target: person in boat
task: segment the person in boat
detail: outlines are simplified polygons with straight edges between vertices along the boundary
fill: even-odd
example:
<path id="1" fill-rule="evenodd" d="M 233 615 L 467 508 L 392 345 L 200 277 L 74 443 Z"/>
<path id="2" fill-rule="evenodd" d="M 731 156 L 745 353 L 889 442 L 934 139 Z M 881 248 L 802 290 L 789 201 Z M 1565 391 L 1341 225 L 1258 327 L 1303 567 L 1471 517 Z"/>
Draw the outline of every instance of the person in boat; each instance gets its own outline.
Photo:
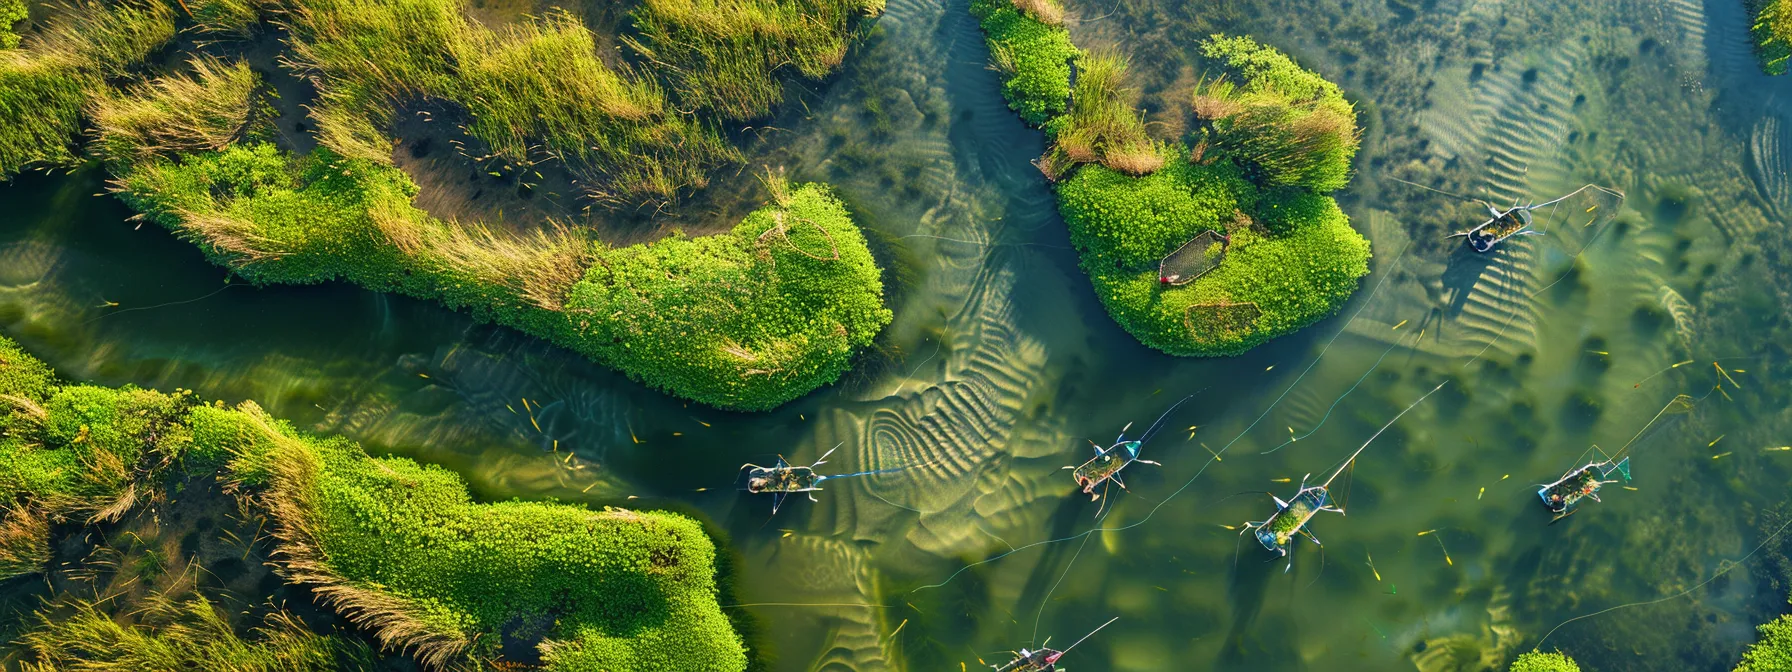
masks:
<path id="1" fill-rule="evenodd" d="M 771 468 L 751 467 L 746 483 L 746 488 L 749 492 L 757 494 L 771 492 L 796 492 L 813 489 L 820 479 L 810 467 L 780 466 Z"/>

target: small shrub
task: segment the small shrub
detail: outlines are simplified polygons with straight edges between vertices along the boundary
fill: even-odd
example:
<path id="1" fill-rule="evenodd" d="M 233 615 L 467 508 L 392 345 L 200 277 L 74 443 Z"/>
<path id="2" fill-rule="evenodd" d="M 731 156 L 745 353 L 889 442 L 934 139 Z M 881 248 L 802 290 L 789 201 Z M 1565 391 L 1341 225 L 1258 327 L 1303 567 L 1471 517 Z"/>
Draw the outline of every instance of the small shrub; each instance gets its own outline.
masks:
<path id="1" fill-rule="evenodd" d="M 28 9 L 24 0 L 0 0 L 0 49 L 10 49 L 17 48 L 20 43 L 20 36 L 14 32 L 15 26 L 28 18 Z"/>
<path id="2" fill-rule="evenodd" d="M 971 0 L 970 10 L 980 21 L 996 67 L 1004 75 L 1003 94 L 1009 106 L 1031 125 L 1042 125 L 1065 111 L 1071 92 L 1071 62 L 1081 54 L 1070 40 L 1068 31 L 1063 27 L 1048 24 L 1021 12 L 1012 0 Z"/>
<path id="3" fill-rule="evenodd" d="M 1750 4 L 1755 10 L 1752 33 L 1764 72 L 1771 75 L 1781 75 L 1787 72 L 1788 59 L 1792 57 L 1792 3 L 1787 0 L 1753 0 Z"/>
<path id="4" fill-rule="evenodd" d="M 1580 672 L 1578 665 L 1570 658 L 1564 654 L 1557 652 L 1544 653 L 1532 651 L 1520 655 L 1509 667 L 1509 672 Z"/>
<path id="5" fill-rule="evenodd" d="M 1742 659 L 1735 668 L 1733 672 L 1784 672 L 1792 669 L 1792 615 L 1785 615 L 1758 627 L 1760 639 L 1744 652 Z"/>

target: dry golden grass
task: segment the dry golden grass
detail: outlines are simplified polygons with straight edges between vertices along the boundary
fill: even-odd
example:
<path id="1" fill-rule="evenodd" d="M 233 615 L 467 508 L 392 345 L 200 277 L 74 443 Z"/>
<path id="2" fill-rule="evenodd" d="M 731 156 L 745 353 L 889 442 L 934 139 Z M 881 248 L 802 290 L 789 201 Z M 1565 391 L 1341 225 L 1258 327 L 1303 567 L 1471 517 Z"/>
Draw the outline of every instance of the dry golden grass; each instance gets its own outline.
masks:
<path id="1" fill-rule="evenodd" d="M 250 118 L 252 95 L 259 80 L 246 62 L 227 63 L 212 57 L 196 57 L 189 62 L 190 74 L 172 75 L 122 93 L 100 97 L 90 103 L 88 111 L 97 141 L 93 150 L 105 160 L 123 163 L 186 152 L 220 150 L 239 138 Z"/>
<path id="2" fill-rule="evenodd" d="M 184 224 L 182 234 L 203 244 L 208 245 L 245 263 L 251 263 L 278 259 L 285 256 L 290 252 L 281 249 L 280 242 L 261 234 L 256 224 L 215 210 L 202 213 L 184 212 L 179 215 Z M 123 185 L 115 185 L 115 189 L 123 191 Z"/>
<path id="3" fill-rule="evenodd" d="M 1054 26 L 1061 26 L 1064 22 L 1064 10 L 1058 0 L 1013 0 L 1014 6 L 1023 13 L 1043 23 Z"/>
<path id="4" fill-rule="evenodd" d="M 478 224 L 451 223 L 440 224 L 420 219 L 414 209 L 381 207 L 369 212 L 374 224 L 394 245 L 411 257 L 427 263 L 441 264 L 445 270 L 469 274 L 480 282 L 509 288 L 530 303 L 545 310 L 560 310 L 569 291 L 583 276 L 591 261 L 590 244 L 580 233 L 560 223 L 526 234 L 503 234 Z"/>

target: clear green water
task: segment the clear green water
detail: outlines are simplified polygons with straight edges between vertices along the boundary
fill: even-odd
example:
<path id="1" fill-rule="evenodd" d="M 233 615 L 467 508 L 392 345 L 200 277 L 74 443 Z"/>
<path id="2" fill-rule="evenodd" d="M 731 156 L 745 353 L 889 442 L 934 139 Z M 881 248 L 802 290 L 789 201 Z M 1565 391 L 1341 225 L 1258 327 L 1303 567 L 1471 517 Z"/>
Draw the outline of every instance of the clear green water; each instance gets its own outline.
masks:
<path id="1" fill-rule="evenodd" d="M 1217 30 L 1256 34 L 1344 84 L 1369 128 L 1345 207 L 1376 247 L 1374 272 L 1342 315 L 1234 359 L 1178 360 L 1146 350 L 1112 324 L 1090 293 L 1033 159 L 1044 142 L 1004 109 L 978 31 L 959 1 L 892 0 L 879 32 L 825 91 L 758 151 L 802 178 L 830 180 L 913 260 L 883 350 L 842 383 L 769 414 L 741 415 L 688 406 L 540 342 L 422 303 L 337 286 L 231 288 L 193 248 L 152 227 L 137 230 L 93 174 L 24 177 L 0 194 L 0 328 L 72 377 L 104 383 L 193 388 L 208 398 L 253 399 L 301 426 L 462 471 L 484 498 L 526 497 L 679 509 L 710 519 L 737 553 L 738 596 L 758 624 L 754 641 L 773 670 L 968 670 L 1049 635 L 1060 646 L 1114 615 L 1122 619 L 1065 659 L 1073 670 L 1476 670 L 1497 667 L 1565 620 L 1618 605 L 1687 594 L 1566 624 L 1547 639 L 1591 670 L 1729 670 L 1758 623 L 1785 609 L 1789 566 L 1779 538 L 1709 584 L 1782 524 L 1792 460 L 1787 394 L 1792 248 L 1787 236 L 1792 84 L 1756 74 L 1740 8 L 1725 0 L 1591 3 L 1492 1 L 1263 3 L 1102 0 L 1078 5 L 1077 40 L 1130 49 L 1150 106 L 1173 100 L 1195 37 Z M 1292 569 L 1228 526 L 1265 518 L 1307 473 L 1324 473 L 1408 403 L 1445 378 L 1452 382 L 1370 447 L 1339 493 L 1350 515 L 1321 514 L 1312 529 L 1326 545 L 1297 544 Z M 1548 199 L 1592 181 L 1625 190 L 1627 200 L 1572 199 L 1542 218 L 1551 233 L 1478 258 L 1436 240 L 1480 219 L 1472 208 L 1386 179 L 1442 175 L 1452 187 L 1501 201 Z M 1534 491 L 1569 469 L 1592 443 L 1615 450 L 1678 392 L 1704 398 L 1692 414 L 1667 418 L 1632 446 L 1636 482 L 1552 526 Z M 1196 393 L 1144 452 L 1165 466 L 1132 465 L 1102 518 L 1061 467 L 1080 463 L 1130 421 L 1145 426 L 1183 395 Z M 827 483 L 815 503 L 792 500 L 780 514 L 731 488 L 741 462 L 809 461 L 839 444 L 823 474 L 924 464 L 905 472 Z"/>

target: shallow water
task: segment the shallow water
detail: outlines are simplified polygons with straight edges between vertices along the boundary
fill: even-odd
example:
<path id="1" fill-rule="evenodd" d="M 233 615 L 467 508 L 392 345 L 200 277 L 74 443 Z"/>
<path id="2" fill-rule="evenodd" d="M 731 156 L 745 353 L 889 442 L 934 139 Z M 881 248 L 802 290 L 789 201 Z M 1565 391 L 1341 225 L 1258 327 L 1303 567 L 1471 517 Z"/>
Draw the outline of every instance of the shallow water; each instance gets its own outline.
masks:
<path id="1" fill-rule="evenodd" d="M 1044 141 L 1004 109 L 977 27 L 958 0 L 892 0 L 877 33 L 764 154 L 786 162 L 796 178 L 828 180 L 916 265 L 898 290 L 886 342 L 849 379 L 771 413 L 744 415 L 685 405 L 561 350 L 423 303 L 334 285 L 261 288 L 232 285 L 194 249 L 150 225 L 138 230 L 93 174 L 24 177 L 0 194 L 0 329 L 72 377 L 101 383 L 193 388 L 208 398 L 253 399 L 299 425 L 461 471 L 483 498 L 530 497 L 683 510 L 710 520 L 739 555 L 737 598 L 760 624 L 755 642 L 772 670 L 935 670 L 1002 662 L 1003 651 L 1045 640 L 1061 647 L 1113 615 L 1121 620 L 1065 658 L 1067 668 L 1089 670 L 1476 670 L 1502 666 L 1565 620 L 1627 603 L 1673 598 L 1568 623 L 1541 645 L 1571 653 L 1586 670 L 1729 670 L 1759 623 L 1784 609 L 1788 567 L 1779 538 L 1714 580 L 1778 529 L 1792 463 L 1787 444 L 1787 338 L 1792 82 L 1758 75 L 1740 9 L 1727 0 L 1595 3 L 1485 1 L 1265 3 L 1095 2 L 1079 5 L 1078 40 L 1131 49 L 1150 103 L 1169 99 L 1192 37 L 1215 29 L 1256 34 L 1343 84 L 1369 126 L 1355 181 L 1340 200 L 1375 247 L 1373 272 L 1341 315 L 1233 359 L 1174 359 L 1146 349 L 1117 328 L 1093 298 L 1033 159 Z M 1625 190 L 1625 200 L 1584 194 L 1538 214 L 1547 234 L 1478 258 L 1436 239 L 1480 220 L 1472 208 L 1386 180 L 1404 169 L 1498 201 L 1548 200 L 1592 181 Z M 1398 411 L 1443 380 L 1450 382 L 1371 445 L 1335 491 L 1349 515 L 1322 514 L 1288 565 L 1233 529 L 1274 511 L 1269 492 L 1287 499 L 1307 473 L 1321 478 Z M 1533 493 L 1580 462 L 1591 444 L 1617 450 L 1677 393 L 1701 398 L 1692 414 L 1667 416 L 1630 446 L 1637 481 L 1553 525 Z M 901 472 L 827 483 L 815 502 L 791 500 L 780 513 L 731 489 L 740 463 L 809 462 L 838 445 L 823 474 L 922 465 Z M 1067 472 L 1130 421 L 1136 433 L 1188 394 L 1144 453 L 1165 466 L 1131 465 L 1104 505 L 1077 494 Z"/>

